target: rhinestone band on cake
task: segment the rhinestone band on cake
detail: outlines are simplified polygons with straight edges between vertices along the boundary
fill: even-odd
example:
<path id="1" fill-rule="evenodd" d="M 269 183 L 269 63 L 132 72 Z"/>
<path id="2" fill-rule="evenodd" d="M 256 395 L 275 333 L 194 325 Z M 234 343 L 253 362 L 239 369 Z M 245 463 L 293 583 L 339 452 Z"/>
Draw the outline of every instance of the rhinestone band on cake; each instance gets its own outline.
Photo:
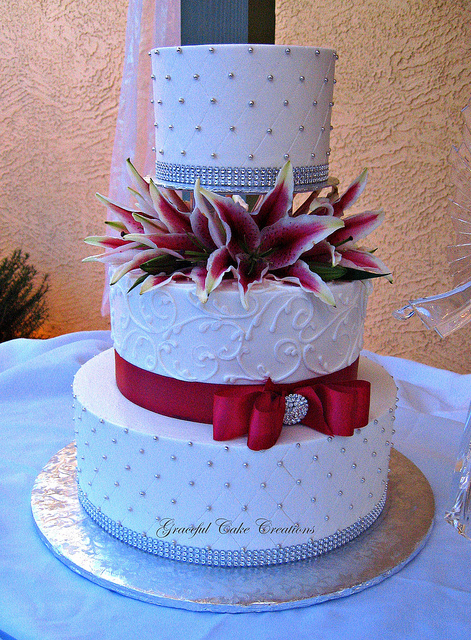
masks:
<path id="1" fill-rule="evenodd" d="M 89 501 L 86 495 L 79 486 L 78 495 L 80 503 L 89 516 L 102 528 L 108 533 L 119 540 L 131 546 L 160 557 L 189 563 L 224 567 L 259 566 L 266 566 L 285 563 L 313 558 L 329 552 L 353 540 L 370 527 L 377 519 L 383 510 L 386 499 L 387 491 L 385 490 L 380 500 L 368 514 L 343 530 L 319 540 L 310 541 L 301 544 L 278 548 L 250 550 L 221 550 L 186 546 L 157 539 L 134 531 L 114 521 L 105 515 Z"/>
<path id="2" fill-rule="evenodd" d="M 156 178 L 158 183 L 162 185 L 171 185 L 178 184 L 180 189 L 193 189 L 199 177 L 202 186 L 215 188 L 219 192 L 232 191 L 236 190 L 243 193 L 261 189 L 268 190 L 274 186 L 279 169 L 275 168 L 245 168 L 198 166 L 188 166 L 180 164 L 173 164 L 156 161 Z M 301 191 L 316 190 L 327 183 L 329 164 L 310 167 L 293 167 L 294 191 Z"/>

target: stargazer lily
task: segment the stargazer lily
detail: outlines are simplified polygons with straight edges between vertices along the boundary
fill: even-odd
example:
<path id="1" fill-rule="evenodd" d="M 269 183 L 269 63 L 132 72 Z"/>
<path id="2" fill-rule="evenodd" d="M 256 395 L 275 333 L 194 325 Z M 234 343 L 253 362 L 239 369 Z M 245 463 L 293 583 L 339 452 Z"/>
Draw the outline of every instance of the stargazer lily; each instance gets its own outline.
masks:
<path id="1" fill-rule="evenodd" d="M 337 193 L 337 181 L 330 181 L 331 193 L 322 198 L 319 191 L 314 192 L 293 212 L 293 170 L 288 161 L 279 172 L 274 187 L 257 201 L 252 212 L 240 196 L 222 196 L 204 188 L 196 181 L 192 207 L 175 191 L 157 187 L 151 179 L 144 179 L 128 160 L 128 169 L 133 182 L 130 192 L 137 203 L 132 207 L 120 205 L 98 194 L 98 198 L 111 212 L 114 219 L 107 222 L 114 235 L 88 237 L 85 242 L 105 249 L 104 253 L 84 259 L 101 261 L 115 267 L 110 284 L 115 283 L 127 273 L 134 272 L 137 276 L 132 288 L 139 286 L 141 294 L 174 281 L 193 281 L 198 298 L 203 302 L 227 278 L 237 282 L 243 306 L 248 304 L 247 296 L 251 288 L 265 279 L 290 283 L 312 293 L 326 303 L 334 305 L 334 298 L 326 282 L 335 279 L 356 279 L 388 274 L 386 267 L 369 251 L 357 246 L 357 242 L 378 226 L 382 219 L 382 212 L 367 212 L 344 217 L 344 211 L 358 199 L 366 184 L 366 171 L 340 197 Z"/>

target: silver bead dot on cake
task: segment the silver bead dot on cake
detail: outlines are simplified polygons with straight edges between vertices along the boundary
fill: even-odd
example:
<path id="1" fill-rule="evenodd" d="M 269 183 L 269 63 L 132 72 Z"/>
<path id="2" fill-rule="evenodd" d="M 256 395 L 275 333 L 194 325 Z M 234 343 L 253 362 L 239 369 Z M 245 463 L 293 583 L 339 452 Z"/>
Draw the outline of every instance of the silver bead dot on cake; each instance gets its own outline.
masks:
<path id="1" fill-rule="evenodd" d="M 213 158 L 213 159 L 217 157 L 217 154 L 214 152 L 211 153 L 211 158 Z"/>
<path id="2" fill-rule="evenodd" d="M 229 482 L 225 482 L 224 484 L 225 488 L 229 488 L 230 487 L 230 483 Z"/>
<path id="3" fill-rule="evenodd" d="M 211 99 L 210 97 L 210 103 L 215 104 L 217 102 L 216 98 L 212 97 Z"/>
<path id="4" fill-rule="evenodd" d="M 118 439 L 114 438 L 110 441 L 114 444 L 117 444 L 117 440 Z"/>
<path id="5" fill-rule="evenodd" d="M 253 154 L 249 154 L 248 157 L 249 160 L 253 160 L 254 156 Z"/>
<path id="6" fill-rule="evenodd" d="M 282 509 L 282 506 L 284 506 L 280 503 L 278 503 L 277 506 L 278 509 Z"/>
<path id="7" fill-rule="evenodd" d="M 247 505 L 243 505 L 242 507 L 242 511 L 247 511 L 248 509 Z"/>
<path id="8" fill-rule="evenodd" d="M 176 460 L 176 456 L 175 455 L 171 455 L 170 458 L 173 462 L 174 461 Z"/>
<path id="9" fill-rule="evenodd" d="M 193 79 L 198 80 L 200 78 L 199 74 L 195 73 L 194 75 L 193 73 Z"/>
<path id="10" fill-rule="evenodd" d="M 256 103 L 252 100 L 251 99 L 248 103 L 248 106 L 253 107 L 255 104 Z"/>
<path id="11" fill-rule="evenodd" d="M 262 482 L 260 485 L 260 487 L 264 489 L 267 486 L 265 482 Z"/>
<path id="12" fill-rule="evenodd" d="M 159 440 L 158 436 L 153 436 L 153 439 L 154 441 L 158 441 Z"/>
<path id="13" fill-rule="evenodd" d="M 131 468 L 129 464 L 125 465 L 125 470 L 130 470 Z"/>
<path id="14" fill-rule="evenodd" d="M 253 53 L 254 50 L 253 47 L 249 47 L 248 50 L 249 53 Z"/>
<path id="15" fill-rule="evenodd" d="M 194 486 L 195 484 L 195 482 L 191 480 L 191 481 L 188 482 L 189 486 Z"/>
<path id="16" fill-rule="evenodd" d="M 215 50 L 214 47 L 209 47 L 209 51 L 210 53 L 214 53 Z"/>
<path id="17" fill-rule="evenodd" d="M 267 128 L 266 133 L 268 134 L 272 134 L 272 130 L 271 128 Z"/>
<path id="18" fill-rule="evenodd" d="M 207 461 L 207 465 L 208 467 L 212 467 L 213 466 L 213 462 L 211 461 Z"/>
<path id="19" fill-rule="evenodd" d="M 284 100 L 283 103 L 284 106 L 288 106 L 289 105 L 289 101 L 288 100 Z"/>
<path id="20" fill-rule="evenodd" d="M 300 125 L 298 129 L 300 130 L 298 131 L 304 131 L 304 126 L 302 125 Z"/>
<path id="21" fill-rule="evenodd" d="M 117 481 L 115 481 L 114 484 L 114 486 L 118 487 L 119 486 L 119 482 Z"/>
<path id="22" fill-rule="evenodd" d="M 196 125 L 195 128 L 196 131 L 201 131 L 201 127 L 200 125 Z"/>
<path id="23" fill-rule="evenodd" d="M 291 53 L 291 49 L 290 48 L 286 48 L 285 51 L 285 53 L 289 55 Z"/>
<path id="24" fill-rule="evenodd" d="M 171 77 L 168 73 L 166 76 L 165 74 L 165 79 L 169 81 L 170 79 L 171 81 Z"/>
<path id="25" fill-rule="evenodd" d="M 229 78 L 232 79 L 234 78 L 234 74 L 233 72 L 229 72 L 228 75 Z"/>
<path id="26" fill-rule="evenodd" d="M 304 76 L 300 76 L 299 78 L 300 82 L 304 82 L 305 78 Z"/>
<path id="27" fill-rule="evenodd" d="M 269 81 L 273 81 L 274 77 L 272 74 L 269 74 L 267 77 L 267 78 Z"/>
<path id="28" fill-rule="evenodd" d="M 185 102 L 184 98 L 182 97 L 181 96 L 178 100 L 179 103 L 182 104 Z"/>
<path id="29" fill-rule="evenodd" d="M 154 478 L 156 479 L 160 479 L 160 474 L 154 474 Z"/>
<path id="30" fill-rule="evenodd" d="M 142 447 L 139 451 L 140 454 L 144 454 L 145 452 L 145 451 Z"/>
<path id="31" fill-rule="evenodd" d="M 234 132 L 236 128 L 235 129 L 235 125 L 234 127 L 233 125 L 229 127 L 229 130 L 232 132 Z"/>
<path id="32" fill-rule="evenodd" d="M 289 154 L 284 154 L 284 159 L 287 160 L 289 159 Z"/>
<path id="33" fill-rule="evenodd" d="M 176 499 L 171 499 L 171 504 L 176 504 L 177 500 L 176 502 Z"/>
<path id="34" fill-rule="evenodd" d="M 246 468 L 250 465 L 246 462 L 245 462 L 241 465 Z"/>
<path id="35" fill-rule="evenodd" d="M 145 497 L 146 496 L 146 492 L 144 491 L 140 491 L 139 494 L 141 497 Z"/>
<path id="36" fill-rule="evenodd" d="M 314 105 L 312 106 L 317 106 L 318 103 L 317 100 L 314 100 L 312 104 Z"/>
<path id="37" fill-rule="evenodd" d="M 185 150 L 181 150 L 180 153 L 183 157 L 184 156 L 186 155 L 186 151 Z"/>

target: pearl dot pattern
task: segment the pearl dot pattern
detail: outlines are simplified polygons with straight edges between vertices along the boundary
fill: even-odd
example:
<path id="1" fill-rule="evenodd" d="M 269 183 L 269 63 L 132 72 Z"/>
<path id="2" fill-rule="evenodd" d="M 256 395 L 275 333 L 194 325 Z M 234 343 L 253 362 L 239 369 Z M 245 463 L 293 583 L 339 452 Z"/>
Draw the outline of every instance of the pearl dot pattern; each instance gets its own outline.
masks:
<path id="1" fill-rule="evenodd" d="M 115 387 L 111 354 L 107 351 L 88 362 L 78 373 L 74 385 L 76 400 L 77 448 L 81 472 L 77 475 L 84 508 L 106 530 L 129 543 L 166 557 L 175 557 L 166 545 L 168 538 L 159 538 L 159 524 L 172 521 L 179 530 L 170 532 L 182 560 L 199 554 L 201 562 L 232 564 L 250 562 L 261 564 L 286 561 L 319 554 L 319 549 L 329 550 L 351 539 L 378 515 L 384 502 L 393 418 L 396 389 L 391 379 L 372 402 L 372 409 L 379 411 L 376 424 L 372 422 L 349 438 L 328 438 L 300 425 L 285 427 L 277 445 L 266 451 L 256 452 L 249 450 L 241 439 L 226 444 L 212 441 L 211 425 L 198 425 L 164 418 L 134 406 L 121 396 Z M 192 523 L 208 530 L 190 537 L 182 531 Z M 386 375 L 374 365 L 370 376 L 377 381 Z M 229 532 L 220 529 L 223 522 L 230 523 Z M 209 546 L 212 554 L 203 552 Z M 109 377 L 103 374 L 109 368 Z"/>

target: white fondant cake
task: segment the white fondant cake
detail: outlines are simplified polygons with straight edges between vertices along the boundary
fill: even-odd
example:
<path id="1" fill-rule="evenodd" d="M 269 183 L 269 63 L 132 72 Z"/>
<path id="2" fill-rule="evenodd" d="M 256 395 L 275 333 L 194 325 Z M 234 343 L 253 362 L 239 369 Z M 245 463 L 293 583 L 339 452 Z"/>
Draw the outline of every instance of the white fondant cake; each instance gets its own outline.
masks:
<path id="1" fill-rule="evenodd" d="M 334 73 L 336 55 L 333 50 L 309 47 L 272 45 L 245 45 L 241 44 L 158 48 L 151 51 L 155 122 L 156 156 L 156 184 L 176 188 L 193 188 L 198 176 L 203 184 L 219 191 L 264 193 L 274 184 L 277 172 L 288 158 L 292 161 L 296 191 L 312 190 L 327 181 Z"/>
<path id="2" fill-rule="evenodd" d="M 131 209 L 100 197 L 117 218 L 111 225 L 118 234 L 87 239 L 106 250 L 99 258 L 115 267 L 110 294 L 113 349 L 84 364 L 74 382 L 79 497 L 86 511 L 106 531 L 128 544 L 167 558 L 212 565 L 245 566 L 274 564 L 317 556 L 350 541 L 371 525 L 380 513 L 385 502 L 396 390 L 393 380 L 378 366 L 365 360 L 355 381 L 370 284 L 361 278 L 385 274 L 386 268 L 369 250 L 356 244 L 380 223 L 382 212 L 367 212 L 344 217 L 344 211 L 357 200 L 366 183 L 366 171 L 340 196 L 334 183 L 326 197 L 308 196 L 297 209 L 292 207 L 293 178 L 296 191 L 311 191 L 327 182 L 331 107 L 336 54 L 332 50 L 268 45 L 219 45 L 155 49 L 152 53 L 157 160 L 156 183 L 144 180 L 129 162 L 137 204 Z M 252 208 L 216 192 L 265 194 Z M 156 185 L 178 189 L 195 188 L 191 203 Z"/>
<path id="3" fill-rule="evenodd" d="M 211 425 L 188 422 L 157 415 L 130 403 L 117 391 L 113 371 L 113 354 L 112 349 L 94 358 L 81 368 L 74 382 L 78 477 L 82 504 L 94 519 L 111 534 L 132 545 L 165 557 L 208 564 L 243 565 L 273 564 L 314 556 L 344 544 L 367 528 L 380 513 L 385 498 L 394 414 L 396 388 L 391 378 L 378 365 L 366 360 L 360 364 L 360 376 L 374 383 L 369 424 L 349 437 L 328 437 L 301 425 L 285 427 L 278 442 L 271 449 L 256 452 L 249 450 L 243 438 L 224 443 L 212 441 Z"/>
<path id="4" fill-rule="evenodd" d="M 110 288 L 112 335 L 115 349 L 122 358 L 142 369 L 177 379 L 224 384 L 250 384 L 263 382 L 268 378 L 280 383 L 291 383 L 332 373 L 350 365 L 358 358 L 362 345 L 367 299 L 371 284 L 367 281 L 332 283 L 330 287 L 335 297 L 336 307 L 327 305 L 312 294 L 287 283 L 267 282 L 263 285 L 255 285 L 248 295 L 248 309 L 242 308 L 236 281 L 227 281 L 211 294 L 205 304 L 200 301 L 191 282 L 172 283 L 141 295 L 137 287 L 128 293 L 137 276 L 127 275 Z"/>

